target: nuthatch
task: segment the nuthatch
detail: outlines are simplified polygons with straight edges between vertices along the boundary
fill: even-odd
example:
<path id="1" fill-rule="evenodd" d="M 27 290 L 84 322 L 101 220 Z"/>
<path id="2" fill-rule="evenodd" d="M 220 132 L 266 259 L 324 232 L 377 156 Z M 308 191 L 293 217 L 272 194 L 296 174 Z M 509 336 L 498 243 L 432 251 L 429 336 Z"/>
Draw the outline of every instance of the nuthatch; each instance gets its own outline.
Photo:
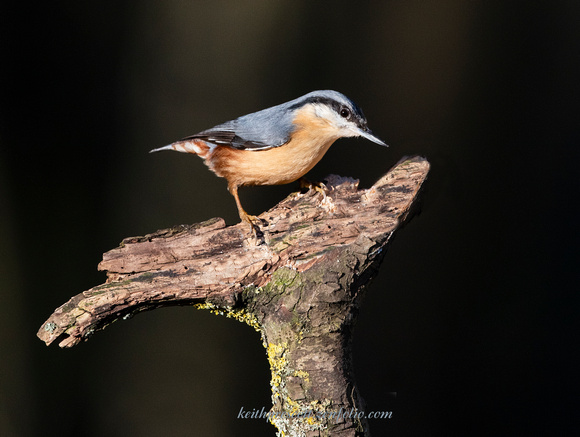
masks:
<path id="1" fill-rule="evenodd" d="M 288 102 L 237 118 L 152 151 L 170 150 L 195 154 L 201 157 L 209 168 L 218 176 L 227 179 L 229 192 L 234 196 L 241 220 L 249 223 L 255 235 L 259 218 L 245 213 L 238 196 L 238 188 L 242 186 L 287 184 L 300 178 L 313 168 L 336 140 L 342 137 L 363 137 L 378 144 L 386 146 L 384 142 L 373 135 L 361 110 L 356 104 L 339 92 L 328 90 L 312 92 Z"/>

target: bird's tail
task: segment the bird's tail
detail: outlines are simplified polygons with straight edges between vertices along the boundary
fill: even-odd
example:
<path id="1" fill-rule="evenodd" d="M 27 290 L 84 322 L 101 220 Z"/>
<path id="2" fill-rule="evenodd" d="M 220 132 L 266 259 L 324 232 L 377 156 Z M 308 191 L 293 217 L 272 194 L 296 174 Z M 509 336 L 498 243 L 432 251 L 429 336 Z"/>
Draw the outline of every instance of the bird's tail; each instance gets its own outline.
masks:
<path id="1" fill-rule="evenodd" d="M 150 151 L 149 153 L 152 153 L 167 150 L 171 150 L 180 152 L 185 153 L 189 153 L 198 155 L 204 159 L 206 158 L 211 149 L 209 145 L 203 141 L 195 139 L 197 140 L 190 140 L 178 141 L 163 147 L 157 148 Z"/>

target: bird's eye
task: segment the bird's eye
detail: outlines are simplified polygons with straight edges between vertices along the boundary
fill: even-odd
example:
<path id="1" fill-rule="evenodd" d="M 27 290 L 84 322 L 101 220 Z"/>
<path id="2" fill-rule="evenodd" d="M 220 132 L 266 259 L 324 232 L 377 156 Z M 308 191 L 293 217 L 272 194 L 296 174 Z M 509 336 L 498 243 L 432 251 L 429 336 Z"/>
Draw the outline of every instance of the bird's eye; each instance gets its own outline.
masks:
<path id="1" fill-rule="evenodd" d="M 349 117 L 351 113 L 349 109 L 344 107 L 340 109 L 340 114 L 343 118 L 347 118 Z"/>

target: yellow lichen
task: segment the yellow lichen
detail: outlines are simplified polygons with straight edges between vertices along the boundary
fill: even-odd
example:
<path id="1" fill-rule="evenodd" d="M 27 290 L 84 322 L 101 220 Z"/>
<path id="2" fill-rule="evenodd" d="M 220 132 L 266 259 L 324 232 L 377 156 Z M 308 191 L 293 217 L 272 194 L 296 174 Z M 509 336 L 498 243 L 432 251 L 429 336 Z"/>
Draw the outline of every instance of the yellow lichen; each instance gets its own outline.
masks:
<path id="1" fill-rule="evenodd" d="M 233 309 L 230 307 L 220 307 L 208 302 L 197 304 L 193 305 L 197 309 L 207 309 L 212 313 L 218 315 L 224 315 L 229 318 L 232 318 L 239 321 L 247 324 L 255 329 L 256 331 L 261 332 L 261 326 L 257 318 L 250 312 L 244 309 Z"/>
<path id="2" fill-rule="evenodd" d="M 284 355 L 288 347 L 287 341 L 280 344 L 268 343 L 267 350 L 268 359 L 272 372 L 280 373 L 286 369 L 288 363 L 286 358 Z"/>
<path id="3" fill-rule="evenodd" d="M 295 370 L 292 376 L 299 377 L 305 381 L 306 383 L 310 383 L 310 376 L 308 372 L 301 370 Z"/>

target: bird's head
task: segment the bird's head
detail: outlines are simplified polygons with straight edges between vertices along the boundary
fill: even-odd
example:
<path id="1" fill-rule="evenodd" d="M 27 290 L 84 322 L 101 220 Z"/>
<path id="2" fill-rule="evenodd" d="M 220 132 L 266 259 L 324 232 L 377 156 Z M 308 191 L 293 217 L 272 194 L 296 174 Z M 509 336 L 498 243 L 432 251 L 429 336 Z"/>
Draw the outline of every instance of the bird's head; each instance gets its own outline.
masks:
<path id="1" fill-rule="evenodd" d="M 299 98 L 289 103 L 288 110 L 293 111 L 294 115 L 294 123 L 306 128 L 311 126 L 325 131 L 328 136 L 334 136 L 335 138 L 348 137 L 363 137 L 375 143 L 385 146 L 387 146 L 384 142 L 372 134 L 371 130 L 367 127 L 367 121 L 361 109 L 351 100 L 339 92 L 328 90 L 314 91 Z"/>

